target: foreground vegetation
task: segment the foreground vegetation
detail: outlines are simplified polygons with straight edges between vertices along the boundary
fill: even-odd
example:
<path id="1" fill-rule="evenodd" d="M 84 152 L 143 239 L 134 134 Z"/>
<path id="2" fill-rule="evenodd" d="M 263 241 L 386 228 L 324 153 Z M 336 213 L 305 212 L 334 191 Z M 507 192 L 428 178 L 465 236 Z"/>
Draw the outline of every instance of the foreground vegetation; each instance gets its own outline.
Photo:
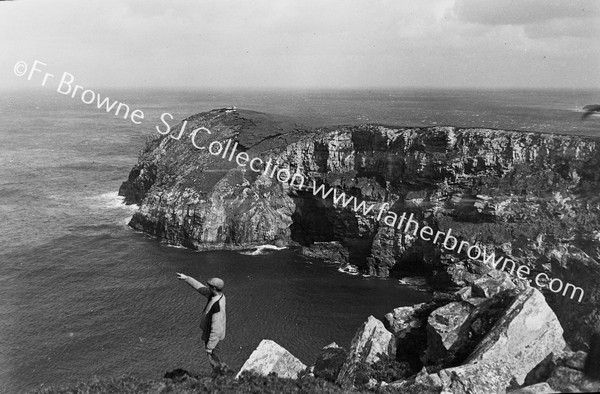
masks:
<path id="1" fill-rule="evenodd" d="M 357 366 L 355 385 L 355 389 L 342 388 L 334 382 L 341 365 L 337 366 L 330 376 L 326 373 L 320 377 L 316 377 L 306 371 L 297 379 L 280 378 L 275 375 L 263 376 L 247 371 L 242 374 L 239 379 L 234 379 L 235 373 L 229 370 L 220 375 L 212 376 L 208 375 L 192 376 L 186 371 L 179 369 L 169 372 L 160 380 L 144 380 L 131 375 L 109 378 L 94 378 L 88 381 L 62 386 L 52 386 L 36 389 L 35 394 L 57 394 L 136 393 L 171 393 L 176 394 L 199 393 L 322 393 L 330 394 L 358 393 L 377 393 L 386 394 L 399 392 L 398 388 L 386 385 L 398 380 L 406 378 L 412 373 L 407 362 L 400 362 L 380 354 L 380 360 L 373 364 L 363 363 Z M 431 392 L 427 387 L 417 384 L 413 381 L 407 392 L 423 394 Z"/>
<path id="2" fill-rule="evenodd" d="M 40 394 L 69 393 L 87 394 L 96 393 L 169 393 L 177 394 L 192 393 L 330 393 L 348 393 L 336 384 L 324 380 L 307 376 L 297 380 L 279 378 L 275 376 L 260 376 L 253 374 L 245 374 L 238 379 L 234 379 L 232 373 L 227 375 L 215 377 L 205 376 L 192 377 L 187 375 L 173 379 L 151 380 L 144 380 L 131 376 L 125 376 L 117 378 L 95 378 L 89 381 L 62 387 L 48 387 L 35 392 Z M 365 390 L 349 391 L 356 393 L 370 392 Z"/>

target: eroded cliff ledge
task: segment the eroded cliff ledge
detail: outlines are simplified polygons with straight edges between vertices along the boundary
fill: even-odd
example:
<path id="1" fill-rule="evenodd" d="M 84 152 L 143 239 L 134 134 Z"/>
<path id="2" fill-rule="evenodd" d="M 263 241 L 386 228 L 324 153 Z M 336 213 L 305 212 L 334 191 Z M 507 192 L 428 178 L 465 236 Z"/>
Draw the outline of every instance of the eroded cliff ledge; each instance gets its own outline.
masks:
<path id="1" fill-rule="evenodd" d="M 587 327 L 600 321 L 600 316 L 595 309 L 600 297 L 596 283 L 600 278 L 600 139 L 580 136 L 451 127 L 408 128 L 381 125 L 339 126 L 310 130 L 287 118 L 240 110 L 215 110 L 190 117 L 185 133 L 176 141 L 181 125 L 174 126 L 170 136 L 160 136 L 148 142 L 120 192 L 128 202 L 141 205 L 129 224 L 167 243 L 198 249 L 221 248 L 242 248 L 266 243 L 312 245 L 335 241 L 339 250 L 332 252 L 339 259 L 356 265 L 372 275 L 391 276 L 426 270 L 437 285 L 448 287 L 470 284 L 486 270 L 478 263 L 378 222 L 375 210 L 368 216 L 333 205 L 331 200 L 313 196 L 311 190 L 299 190 L 194 147 L 189 133 L 202 125 L 213 133 L 199 132 L 194 140 L 198 146 L 229 139 L 238 142 L 238 150 L 304 174 L 309 185 L 315 180 L 369 202 L 389 202 L 392 211 L 413 213 L 421 223 L 442 231 L 452 228 L 453 235 L 531 267 L 532 273 L 543 272 L 583 288 L 586 293 L 581 304 L 560 295 L 547 294 L 573 344 L 583 344 L 587 338 Z"/>

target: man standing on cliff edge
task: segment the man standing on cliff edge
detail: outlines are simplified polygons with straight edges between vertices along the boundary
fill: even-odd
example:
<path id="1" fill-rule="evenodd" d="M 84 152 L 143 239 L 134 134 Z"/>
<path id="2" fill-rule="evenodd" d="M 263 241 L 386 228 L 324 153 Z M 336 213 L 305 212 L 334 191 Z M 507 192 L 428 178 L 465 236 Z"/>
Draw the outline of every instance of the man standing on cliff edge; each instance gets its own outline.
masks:
<path id="1" fill-rule="evenodd" d="M 203 311 L 200 322 L 200 326 L 202 331 L 202 340 L 204 341 L 207 354 L 214 373 L 222 373 L 225 365 L 221 362 L 220 355 L 220 342 L 225 338 L 226 326 L 226 299 L 222 292 L 224 287 L 224 280 L 217 278 L 212 278 L 208 280 L 206 286 L 195 279 L 181 273 L 177 273 L 177 278 L 183 280 L 201 294 L 209 299 Z"/>

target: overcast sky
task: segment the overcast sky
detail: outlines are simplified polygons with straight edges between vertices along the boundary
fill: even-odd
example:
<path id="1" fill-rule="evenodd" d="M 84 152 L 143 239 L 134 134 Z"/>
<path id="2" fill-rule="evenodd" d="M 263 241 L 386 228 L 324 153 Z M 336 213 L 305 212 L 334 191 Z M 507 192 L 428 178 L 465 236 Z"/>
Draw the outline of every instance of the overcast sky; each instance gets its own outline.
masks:
<path id="1" fill-rule="evenodd" d="M 0 88 L 26 86 L 32 83 L 15 76 L 13 67 L 20 59 L 30 64 L 36 59 L 48 63 L 48 70 L 60 74 L 67 70 L 85 87 L 186 87 L 197 88 L 241 87 L 356 88 L 381 87 L 543 87 L 600 88 L 600 0 L 303 0 L 161 0 L 69 0 L 18 0 L 0 2 Z"/>

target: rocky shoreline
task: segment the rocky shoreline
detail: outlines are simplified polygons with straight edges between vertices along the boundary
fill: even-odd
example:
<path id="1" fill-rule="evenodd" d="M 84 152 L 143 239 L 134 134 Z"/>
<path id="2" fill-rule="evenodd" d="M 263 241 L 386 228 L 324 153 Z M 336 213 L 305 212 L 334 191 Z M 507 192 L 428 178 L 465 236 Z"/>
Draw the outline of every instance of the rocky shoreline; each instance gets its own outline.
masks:
<path id="1" fill-rule="evenodd" d="M 372 316 L 358 329 L 348 351 L 334 343 L 325 347 L 313 366 L 308 369 L 310 375 L 336 383 L 345 389 L 363 388 L 385 392 L 442 393 L 505 393 L 593 392 L 600 389 L 600 382 L 587 379 L 582 372 L 587 354 L 582 351 L 574 352 L 565 343 L 560 323 L 538 290 L 530 287 L 520 291 L 510 286 L 504 273 L 488 280 L 484 287 L 491 292 L 488 297 L 472 296 L 464 297 L 477 289 L 473 287 L 463 288 L 450 299 L 438 299 L 426 304 L 398 308 L 386 315 L 384 323 Z M 283 378 L 301 378 L 308 368 L 274 341 L 263 340 L 244 365 L 237 376 L 246 371 L 266 375 L 272 373 Z"/>
<path id="2" fill-rule="evenodd" d="M 197 249 L 239 249 L 266 244 L 282 246 L 297 245 L 307 254 L 358 267 L 362 272 L 383 277 L 425 275 L 438 294 L 431 305 L 393 312 L 393 316 L 418 316 L 407 324 L 387 320 L 386 332 L 393 332 L 395 352 L 388 352 L 389 357 L 408 363 L 417 380 L 438 387 L 467 387 L 466 378 L 473 387 L 494 381 L 497 389 L 527 384 L 527 374 L 548 359 L 556 366 L 582 354 L 566 351 L 562 336 L 572 351 L 586 350 L 591 331 L 600 321 L 596 281 L 600 276 L 600 139 L 594 137 L 451 127 L 407 128 L 372 124 L 309 129 L 288 118 L 242 110 L 222 109 L 187 117 L 188 130 L 203 127 L 212 131 L 195 136 L 199 145 L 230 139 L 237 142 L 240 151 L 301 173 L 311 179 L 367 202 L 388 202 L 392 211 L 411 212 L 421 225 L 452 233 L 484 250 L 504 255 L 528 267 L 534 273 L 545 273 L 586 290 L 581 303 L 547 289 L 535 290 L 528 281 L 512 277 L 466 255 L 450 253 L 443 248 L 378 222 L 375 214 L 365 216 L 314 196 L 310 191 L 283 184 L 195 148 L 188 133 L 175 140 L 182 124 L 175 126 L 171 135 L 158 136 L 147 143 L 137 163 L 119 190 L 128 203 L 140 204 L 129 225 L 166 243 Z M 510 330 L 537 327 L 532 318 L 541 321 L 535 337 L 507 336 Z M 534 348 L 533 353 L 519 356 L 498 351 L 500 337 L 516 351 Z M 416 350 L 406 351 L 403 338 L 413 338 L 408 342 L 420 344 Z M 341 384 L 350 380 L 351 372 L 342 372 Z M 477 383 L 473 377 L 495 376 Z"/>

